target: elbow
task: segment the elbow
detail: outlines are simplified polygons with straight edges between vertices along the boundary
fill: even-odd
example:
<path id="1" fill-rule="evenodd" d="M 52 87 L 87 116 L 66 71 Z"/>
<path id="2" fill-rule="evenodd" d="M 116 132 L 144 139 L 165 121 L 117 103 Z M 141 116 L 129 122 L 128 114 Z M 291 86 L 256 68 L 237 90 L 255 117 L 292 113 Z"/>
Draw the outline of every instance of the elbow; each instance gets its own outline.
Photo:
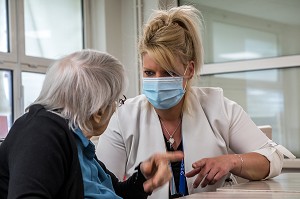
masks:
<path id="1" fill-rule="evenodd" d="M 283 165 L 283 161 L 284 157 L 282 153 L 275 151 L 277 152 L 273 153 L 272 160 L 270 160 L 270 171 L 268 175 L 265 179 L 267 179 L 277 176 L 281 173 Z"/>

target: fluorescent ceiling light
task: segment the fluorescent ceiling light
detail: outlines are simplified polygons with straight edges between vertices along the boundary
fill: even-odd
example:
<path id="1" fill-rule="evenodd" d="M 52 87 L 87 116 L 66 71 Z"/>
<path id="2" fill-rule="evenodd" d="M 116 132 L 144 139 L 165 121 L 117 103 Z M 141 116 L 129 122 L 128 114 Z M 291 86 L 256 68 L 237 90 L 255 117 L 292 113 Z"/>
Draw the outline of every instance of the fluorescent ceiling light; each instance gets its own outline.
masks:
<path id="1" fill-rule="evenodd" d="M 262 56 L 260 54 L 252 52 L 238 52 L 236 53 L 232 53 L 220 54 L 220 57 L 225 59 L 234 60 L 251 59 L 261 58 Z"/>

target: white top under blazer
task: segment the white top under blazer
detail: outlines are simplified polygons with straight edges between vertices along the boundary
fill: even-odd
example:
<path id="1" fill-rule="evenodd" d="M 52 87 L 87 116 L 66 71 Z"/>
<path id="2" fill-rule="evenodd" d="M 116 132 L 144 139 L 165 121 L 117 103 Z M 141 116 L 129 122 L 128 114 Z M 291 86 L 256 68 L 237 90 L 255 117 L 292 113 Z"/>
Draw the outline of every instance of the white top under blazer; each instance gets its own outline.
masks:
<path id="1" fill-rule="evenodd" d="M 239 154 L 251 152 L 256 152 L 265 156 L 270 162 L 270 172 L 267 178 L 271 178 L 280 174 L 283 163 L 283 155 L 278 145 L 268 138 L 256 125 L 242 108 L 236 103 L 224 97 L 222 88 L 208 88 L 192 87 L 187 93 L 185 102 L 188 108 L 183 112 L 182 125 L 182 139 L 184 151 L 185 172 L 192 170 L 192 163 L 203 158 L 219 156 L 233 152 Z M 140 95 L 134 98 L 126 100 L 125 104 L 118 108 L 113 115 L 105 132 L 100 136 L 96 152 L 98 157 L 106 166 L 111 171 L 120 179 L 133 174 L 136 166 L 156 152 L 166 152 L 166 147 L 159 119 L 157 114 L 152 106 L 150 106 L 145 95 Z M 187 184 L 190 194 L 198 192 L 209 191 L 214 191 L 219 187 L 223 186 L 226 176 L 214 185 L 209 185 L 204 188 L 199 187 L 195 189 L 191 186 L 196 176 L 191 178 L 187 178 Z M 169 183 L 153 192 L 149 199 L 167 199 L 169 191 Z"/>

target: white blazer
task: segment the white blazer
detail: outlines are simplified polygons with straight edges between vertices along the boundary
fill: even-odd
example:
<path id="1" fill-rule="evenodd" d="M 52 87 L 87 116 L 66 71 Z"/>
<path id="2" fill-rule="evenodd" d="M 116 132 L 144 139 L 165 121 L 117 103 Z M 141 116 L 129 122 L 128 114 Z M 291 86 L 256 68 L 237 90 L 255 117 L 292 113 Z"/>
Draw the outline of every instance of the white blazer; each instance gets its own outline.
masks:
<path id="1" fill-rule="evenodd" d="M 238 104 L 229 100 L 223 96 L 223 90 L 219 88 L 205 88 L 194 87 L 187 92 L 185 102 L 188 108 L 183 112 L 182 125 L 182 139 L 184 151 L 185 172 L 192 170 L 192 163 L 203 158 L 217 156 L 230 153 L 230 149 L 235 153 L 245 153 L 255 151 L 264 155 L 270 160 L 271 164 L 269 178 L 280 174 L 282 168 L 283 156 L 280 152 L 273 148 L 272 141 L 263 133 L 259 130 L 255 124 Z M 120 179 L 133 174 L 136 166 L 154 153 L 166 151 L 165 143 L 159 119 L 154 109 L 149 103 L 144 95 L 140 95 L 134 98 L 126 100 L 125 104 L 119 108 L 113 116 L 104 134 L 100 136 L 96 152 L 98 157 L 107 167 L 111 171 Z M 204 188 L 199 187 L 195 189 L 192 186 L 195 177 L 191 178 L 187 178 L 187 184 L 190 194 L 205 191 L 214 191 L 219 187 L 223 186 L 225 177 L 214 185 L 209 185 Z M 150 199 L 168 199 L 169 187 L 168 183 L 151 194 Z"/>

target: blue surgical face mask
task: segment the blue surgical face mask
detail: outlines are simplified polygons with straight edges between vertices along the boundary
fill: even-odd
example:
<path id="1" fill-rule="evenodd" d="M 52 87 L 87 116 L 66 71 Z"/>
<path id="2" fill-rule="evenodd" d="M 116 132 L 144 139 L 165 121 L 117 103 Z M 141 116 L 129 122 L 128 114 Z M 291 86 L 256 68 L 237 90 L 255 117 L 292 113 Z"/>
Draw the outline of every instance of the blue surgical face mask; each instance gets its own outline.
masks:
<path id="1" fill-rule="evenodd" d="M 173 107 L 178 104 L 184 95 L 185 94 L 185 90 L 183 88 L 183 77 L 164 77 L 162 78 L 143 78 L 143 94 L 145 94 L 148 100 L 155 108 L 160 109 L 168 109 Z"/>

